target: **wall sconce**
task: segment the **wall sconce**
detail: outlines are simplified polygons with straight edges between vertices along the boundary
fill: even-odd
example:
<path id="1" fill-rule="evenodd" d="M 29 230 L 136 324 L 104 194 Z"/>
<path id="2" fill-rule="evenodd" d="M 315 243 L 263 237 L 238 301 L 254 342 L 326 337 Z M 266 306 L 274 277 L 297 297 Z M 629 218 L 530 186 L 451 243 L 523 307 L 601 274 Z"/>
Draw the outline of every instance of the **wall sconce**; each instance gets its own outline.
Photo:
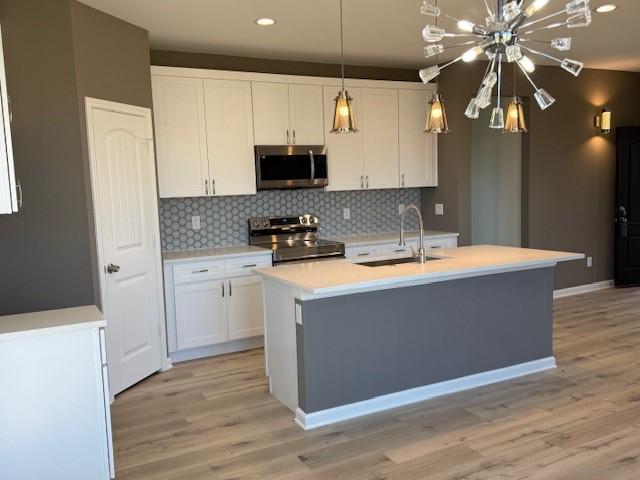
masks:
<path id="1" fill-rule="evenodd" d="M 599 130 L 601 134 L 608 134 L 611 132 L 611 128 L 612 112 L 604 107 L 601 112 L 596 115 L 594 119 L 594 126 Z"/>

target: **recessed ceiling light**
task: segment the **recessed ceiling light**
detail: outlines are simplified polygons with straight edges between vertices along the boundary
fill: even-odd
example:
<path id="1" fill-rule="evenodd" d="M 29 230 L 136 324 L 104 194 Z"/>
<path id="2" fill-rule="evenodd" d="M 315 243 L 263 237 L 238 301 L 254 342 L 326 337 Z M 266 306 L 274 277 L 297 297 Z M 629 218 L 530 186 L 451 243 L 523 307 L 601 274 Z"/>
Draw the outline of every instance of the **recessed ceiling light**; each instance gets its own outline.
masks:
<path id="1" fill-rule="evenodd" d="M 277 22 L 273 19 L 269 18 L 260 18 L 255 21 L 255 22 L 257 25 L 264 26 L 271 26 L 275 24 Z"/>
<path id="2" fill-rule="evenodd" d="M 608 13 L 613 11 L 617 9 L 618 7 L 617 5 L 611 4 L 605 4 L 596 8 L 595 11 L 598 13 Z"/>

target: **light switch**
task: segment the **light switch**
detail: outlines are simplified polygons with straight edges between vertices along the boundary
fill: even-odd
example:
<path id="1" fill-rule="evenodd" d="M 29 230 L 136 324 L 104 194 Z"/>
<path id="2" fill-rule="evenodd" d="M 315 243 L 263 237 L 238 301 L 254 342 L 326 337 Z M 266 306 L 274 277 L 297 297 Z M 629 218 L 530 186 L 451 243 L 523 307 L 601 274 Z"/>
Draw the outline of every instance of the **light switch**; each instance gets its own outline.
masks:
<path id="1" fill-rule="evenodd" d="M 592 268 L 593 266 L 593 257 L 588 257 L 586 258 L 587 268 Z"/>
<path id="2" fill-rule="evenodd" d="M 192 229 L 195 230 L 199 230 L 201 227 L 201 220 L 199 215 L 197 215 L 191 217 Z"/>
<path id="3" fill-rule="evenodd" d="M 436 203 L 435 206 L 435 215 L 439 216 L 443 216 L 444 214 L 444 205 L 441 203 Z"/>
<path id="4" fill-rule="evenodd" d="M 350 220 L 350 208 L 344 208 L 343 211 L 343 218 L 346 220 Z"/>

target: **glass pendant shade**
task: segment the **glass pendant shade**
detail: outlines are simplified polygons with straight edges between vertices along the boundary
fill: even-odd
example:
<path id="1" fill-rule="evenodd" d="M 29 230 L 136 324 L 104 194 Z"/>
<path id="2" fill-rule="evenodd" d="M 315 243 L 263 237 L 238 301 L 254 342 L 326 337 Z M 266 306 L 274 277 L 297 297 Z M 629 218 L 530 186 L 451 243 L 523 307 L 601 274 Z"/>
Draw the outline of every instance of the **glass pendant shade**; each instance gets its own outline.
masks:
<path id="1" fill-rule="evenodd" d="M 354 114 L 352 104 L 353 99 L 351 98 L 346 90 L 341 90 L 335 100 L 335 108 L 333 128 L 330 132 L 333 133 L 354 133 L 358 131 L 356 127 Z"/>
<path id="2" fill-rule="evenodd" d="M 478 98 L 477 96 L 476 102 L 477 106 L 482 109 L 487 108 L 491 104 L 492 96 L 492 87 L 484 85 L 479 91 Z"/>
<path id="3" fill-rule="evenodd" d="M 565 70 L 577 77 L 581 72 L 584 66 L 584 63 L 574 60 L 565 58 L 561 63 L 561 67 Z"/>
<path id="4" fill-rule="evenodd" d="M 595 117 L 594 122 L 595 127 L 599 129 L 600 133 L 605 134 L 609 134 L 611 131 L 611 124 L 612 116 L 611 111 L 607 109 L 604 109 Z"/>
<path id="5" fill-rule="evenodd" d="M 425 42 L 433 43 L 439 41 L 443 39 L 445 35 L 445 31 L 442 29 L 435 26 L 430 25 L 426 25 L 422 31 L 422 35 Z"/>
<path id="6" fill-rule="evenodd" d="M 426 68 L 419 71 L 419 75 L 423 83 L 427 83 L 435 78 L 440 75 L 440 67 L 437 65 L 430 67 Z"/>
<path id="7" fill-rule="evenodd" d="M 541 110 L 545 110 L 551 106 L 557 100 L 553 97 L 544 89 L 540 88 L 535 92 L 534 96 Z"/>
<path id="8" fill-rule="evenodd" d="M 480 109 L 476 101 L 476 97 L 472 97 L 469 103 L 465 112 L 465 116 L 470 119 L 478 119 L 480 114 Z"/>
<path id="9" fill-rule="evenodd" d="M 521 13 L 521 9 L 517 0 L 513 0 L 505 5 L 504 6 L 503 15 L 504 19 L 507 23 L 512 21 L 515 18 Z"/>
<path id="10" fill-rule="evenodd" d="M 581 13 L 571 16 L 567 19 L 567 28 L 573 28 L 586 27 L 591 24 L 592 20 L 591 12 L 588 10 L 585 12 Z"/>
<path id="11" fill-rule="evenodd" d="M 441 12 L 440 8 L 434 5 L 428 0 L 424 0 L 421 6 L 420 11 L 421 14 L 436 17 L 440 16 Z"/>
<path id="12" fill-rule="evenodd" d="M 566 12 L 568 15 L 572 15 L 580 13 L 584 13 L 590 9 L 589 0 L 572 0 L 566 4 Z"/>
<path id="13" fill-rule="evenodd" d="M 561 51 L 567 51 L 571 49 L 572 39 L 571 37 L 563 37 L 559 38 L 556 38 L 551 41 L 551 46 L 555 49 Z"/>
<path id="14" fill-rule="evenodd" d="M 430 108 L 425 129 L 425 132 L 436 134 L 447 133 L 450 131 L 448 125 L 444 101 L 439 93 L 436 93 L 430 103 Z"/>
<path id="15" fill-rule="evenodd" d="M 507 115 L 504 128 L 506 133 L 524 133 L 528 132 L 524 115 L 524 106 L 519 97 L 514 97 L 508 105 L 507 111 Z"/>
<path id="16" fill-rule="evenodd" d="M 520 46 L 516 44 L 514 44 L 506 47 L 506 57 L 508 62 L 511 63 L 515 61 L 520 60 L 523 56 Z"/>
<path id="17" fill-rule="evenodd" d="M 487 86 L 491 88 L 495 86 L 498 80 L 498 75 L 494 72 L 490 72 L 483 80 L 483 85 Z"/>
<path id="18" fill-rule="evenodd" d="M 492 112 L 489 127 L 493 129 L 503 129 L 505 125 L 504 124 L 504 113 L 502 107 L 495 107 Z"/>
<path id="19" fill-rule="evenodd" d="M 428 45 L 424 47 L 424 54 L 425 58 L 429 58 L 442 53 L 444 52 L 444 46 L 441 44 L 435 44 L 431 45 Z"/>

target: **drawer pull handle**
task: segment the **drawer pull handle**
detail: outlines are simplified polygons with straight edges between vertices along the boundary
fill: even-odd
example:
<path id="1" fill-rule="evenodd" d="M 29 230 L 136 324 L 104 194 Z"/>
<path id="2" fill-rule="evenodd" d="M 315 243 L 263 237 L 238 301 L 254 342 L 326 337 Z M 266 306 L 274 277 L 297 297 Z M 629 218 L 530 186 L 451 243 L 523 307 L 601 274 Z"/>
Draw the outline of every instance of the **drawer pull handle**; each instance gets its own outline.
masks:
<path id="1" fill-rule="evenodd" d="M 405 249 L 397 249 L 396 248 L 395 253 L 399 253 L 404 252 L 407 250 Z"/>
<path id="2" fill-rule="evenodd" d="M 209 271 L 209 269 L 202 269 L 198 270 L 193 270 L 192 273 L 195 274 L 201 273 L 205 273 Z"/>
<path id="3" fill-rule="evenodd" d="M 243 265 L 242 268 L 250 268 L 257 267 L 257 264 L 250 264 L 246 265 Z"/>
<path id="4" fill-rule="evenodd" d="M 358 256 L 360 257 L 369 256 L 370 254 L 370 252 L 366 252 L 364 253 L 359 253 Z"/>
<path id="5" fill-rule="evenodd" d="M 442 248 L 442 246 L 440 245 L 434 245 L 429 248 L 434 249 Z"/>

